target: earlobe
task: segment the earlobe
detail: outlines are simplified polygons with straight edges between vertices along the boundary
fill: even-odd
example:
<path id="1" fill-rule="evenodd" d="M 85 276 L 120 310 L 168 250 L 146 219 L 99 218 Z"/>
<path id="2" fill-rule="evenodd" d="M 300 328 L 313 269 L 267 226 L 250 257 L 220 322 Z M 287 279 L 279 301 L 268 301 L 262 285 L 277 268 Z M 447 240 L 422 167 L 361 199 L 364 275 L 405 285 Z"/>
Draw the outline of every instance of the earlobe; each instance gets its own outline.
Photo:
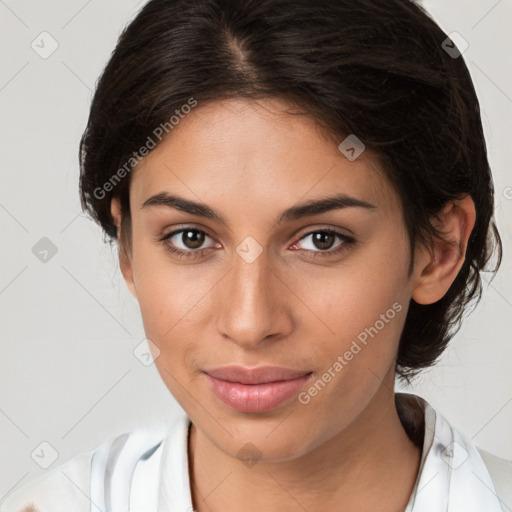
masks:
<path id="1" fill-rule="evenodd" d="M 111 214 L 117 229 L 117 237 L 119 256 L 119 264 L 122 275 L 129 290 L 136 300 L 138 300 L 137 295 L 136 288 L 134 283 L 133 274 L 132 262 L 130 257 L 127 253 L 123 243 L 122 242 L 122 235 L 121 226 L 122 212 L 119 199 L 116 197 L 111 200 Z"/>
<path id="2" fill-rule="evenodd" d="M 432 222 L 439 234 L 433 238 L 433 243 L 430 248 L 420 247 L 415 255 L 414 286 L 411 297 L 419 304 L 431 304 L 441 299 L 446 293 L 457 276 L 465 260 L 467 244 L 475 223 L 476 215 L 474 203 L 468 194 L 462 199 L 450 201 Z"/>

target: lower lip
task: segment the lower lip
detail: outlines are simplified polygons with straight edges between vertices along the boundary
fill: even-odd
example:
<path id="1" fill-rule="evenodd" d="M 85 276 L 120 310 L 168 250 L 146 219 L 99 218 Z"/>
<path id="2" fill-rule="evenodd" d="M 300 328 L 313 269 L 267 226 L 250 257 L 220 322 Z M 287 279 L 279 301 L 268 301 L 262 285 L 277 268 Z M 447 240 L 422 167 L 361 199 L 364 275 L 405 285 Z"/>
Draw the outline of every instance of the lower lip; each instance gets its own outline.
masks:
<path id="1" fill-rule="evenodd" d="M 262 384 L 257 384 L 251 385 L 234 382 L 230 382 L 218 379 L 206 374 L 210 388 L 217 397 L 224 403 L 237 411 L 251 413 L 257 413 L 272 410 L 294 396 L 296 396 L 307 380 L 311 377 L 311 373 L 295 379 Z"/>

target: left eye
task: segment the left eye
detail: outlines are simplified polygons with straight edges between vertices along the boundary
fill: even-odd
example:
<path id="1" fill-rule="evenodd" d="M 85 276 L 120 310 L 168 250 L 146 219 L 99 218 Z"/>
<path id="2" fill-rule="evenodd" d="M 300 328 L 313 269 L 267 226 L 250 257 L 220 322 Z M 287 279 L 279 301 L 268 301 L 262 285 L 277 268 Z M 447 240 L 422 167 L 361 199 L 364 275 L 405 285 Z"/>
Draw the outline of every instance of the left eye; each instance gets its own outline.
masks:
<path id="1" fill-rule="evenodd" d="M 310 248 L 304 248 L 307 250 L 311 250 L 316 252 L 315 249 L 321 252 L 336 252 L 337 248 L 338 248 L 346 243 L 349 243 L 353 240 L 343 234 L 331 229 L 325 229 L 308 233 L 300 238 L 301 241 L 311 237 L 311 241 Z M 336 238 L 340 239 L 340 242 L 333 251 L 332 248 Z"/>

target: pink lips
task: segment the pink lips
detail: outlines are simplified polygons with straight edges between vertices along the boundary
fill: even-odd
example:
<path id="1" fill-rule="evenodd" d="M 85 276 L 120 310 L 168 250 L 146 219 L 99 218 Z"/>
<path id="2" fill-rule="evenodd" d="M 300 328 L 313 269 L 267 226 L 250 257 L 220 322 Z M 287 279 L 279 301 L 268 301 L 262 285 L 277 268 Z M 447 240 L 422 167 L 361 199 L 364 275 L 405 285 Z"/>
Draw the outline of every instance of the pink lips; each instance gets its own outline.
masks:
<path id="1" fill-rule="evenodd" d="M 304 384 L 311 376 L 312 372 L 275 367 L 262 367 L 247 369 L 240 366 L 230 366 L 205 371 L 210 389 L 223 402 L 237 411 L 255 413 L 271 410 L 297 394 Z"/>

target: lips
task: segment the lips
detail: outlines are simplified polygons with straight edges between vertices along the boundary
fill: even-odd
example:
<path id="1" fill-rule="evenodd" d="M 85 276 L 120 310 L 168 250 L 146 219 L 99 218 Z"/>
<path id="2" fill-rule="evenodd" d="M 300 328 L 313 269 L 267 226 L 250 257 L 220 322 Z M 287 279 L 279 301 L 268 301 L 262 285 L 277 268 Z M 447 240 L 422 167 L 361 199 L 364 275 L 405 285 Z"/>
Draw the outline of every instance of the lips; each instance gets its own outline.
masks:
<path id="1" fill-rule="evenodd" d="M 311 377 L 313 372 L 309 371 L 267 366 L 249 369 L 239 366 L 230 366 L 205 370 L 210 390 L 225 404 L 236 410 L 243 412 L 264 412 L 275 408 L 297 395 L 300 390 Z"/>
<path id="2" fill-rule="evenodd" d="M 248 369 L 238 366 L 231 366 L 221 368 L 206 370 L 206 373 L 215 378 L 229 382 L 235 382 L 243 384 L 261 384 L 280 381 L 292 380 L 310 373 L 310 372 L 302 370 L 294 370 L 285 368 L 268 366 Z"/>

